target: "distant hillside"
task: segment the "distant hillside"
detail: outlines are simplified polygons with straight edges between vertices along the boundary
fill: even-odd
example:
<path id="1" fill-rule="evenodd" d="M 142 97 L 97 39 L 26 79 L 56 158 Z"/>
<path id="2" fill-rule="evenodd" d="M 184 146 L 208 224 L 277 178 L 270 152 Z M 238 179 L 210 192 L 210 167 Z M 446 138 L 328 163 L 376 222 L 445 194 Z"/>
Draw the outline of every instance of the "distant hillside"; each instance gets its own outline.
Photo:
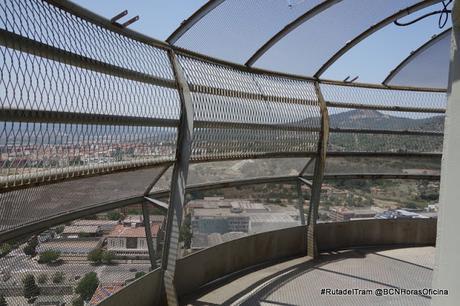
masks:
<path id="1" fill-rule="evenodd" d="M 345 128 L 368 129 L 402 130 L 413 130 L 436 131 L 443 132 L 444 122 L 444 116 L 442 115 L 421 119 L 396 117 L 374 110 L 353 110 L 330 115 L 330 126 L 333 128 Z"/>
<path id="2" fill-rule="evenodd" d="M 344 134 L 331 133 L 329 144 L 329 149 L 336 151 L 389 151 L 393 152 L 402 151 L 413 151 L 430 152 L 441 151 L 442 147 L 442 137 L 419 136 L 383 135 L 361 134 Z M 374 110 L 353 110 L 330 115 L 330 124 L 331 128 L 399 130 L 417 130 L 442 132 L 444 127 L 444 115 L 439 115 L 423 119 L 405 118 L 393 116 Z"/>

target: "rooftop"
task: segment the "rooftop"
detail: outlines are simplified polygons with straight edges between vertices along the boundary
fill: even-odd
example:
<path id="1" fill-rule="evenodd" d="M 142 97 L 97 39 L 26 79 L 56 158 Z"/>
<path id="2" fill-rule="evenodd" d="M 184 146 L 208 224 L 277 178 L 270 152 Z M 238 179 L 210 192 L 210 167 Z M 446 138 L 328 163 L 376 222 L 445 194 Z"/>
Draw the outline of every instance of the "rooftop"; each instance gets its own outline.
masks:
<path id="1" fill-rule="evenodd" d="M 109 237 L 115 237 L 136 238 L 145 238 L 146 236 L 145 230 L 143 226 L 133 227 L 129 226 L 125 226 L 120 224 L 116 225 L 114 229 L 106 236 Z M 160 229 L 160 224 L 155 223 L 151 225 L 152 238 L 157 236 Z"/>

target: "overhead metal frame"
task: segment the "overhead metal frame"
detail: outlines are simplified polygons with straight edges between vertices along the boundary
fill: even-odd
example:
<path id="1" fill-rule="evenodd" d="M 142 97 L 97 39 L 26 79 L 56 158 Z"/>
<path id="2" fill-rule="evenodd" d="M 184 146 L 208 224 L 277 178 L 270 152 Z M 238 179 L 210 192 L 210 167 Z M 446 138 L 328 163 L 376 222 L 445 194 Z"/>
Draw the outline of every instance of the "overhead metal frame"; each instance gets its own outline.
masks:
<path id="1" fill-rule="evenodd" d="M 121 28 L 113 25 L 110 21 L 103 17 L 94 13 L 89 10 L 69 1 L 55 0 L 43 0 L 57 7 L 64 11 L 77 16 L 89 22 L 111 31 L 129 38 L 163 50 L 173 50 L 178 55 L 182 55 L 197 59 L 214 64 L 218 64 L 247 72 L 250 72 L 262 75 L 281 77 L 297 80 L 318 81 L 323 84 L 331 84 L 345 86 L 350 86 L 371 88 L 380 89 L 406 90 L 413 91 L 436 92 L 446 92 L 446 89 L 434 88 L 420 88 L 408 86 L 385 86 L 380 84 L 362 83 L 355 82 L 349 83 L 341 81 L 322 79 L 319 80 L 315 78 L 301 75 L 291 74 L 252 67 L 223 60 L 178 47 L 150 37 L 130 29 L 126 28 Z M 213 1 L 220 1 L 218 0 L 210 0 Z M 437 0 L 439 3 L 441 0 Z"/>
<path id="2" fill-rule="evenodd" d="M 332 6 L 342 1 L 343 0 L 325 0 L 302 15 L 287 25 L 281 30 L 273 36 L 264 44 L 246 61 L 245 65 L 250 67 L 272 47 L 279 41 L 287 35 L 312 18 L 326 10 Z"/>
<path id="3" fill-rule="evenodd" d="M 440 2 L 443 0 L 425 0 L 406 8 L 382 20 L 352 39 L 323 64 L 313 76 L 313 78 L 318 78 L 335 62 L 357 44 L 374 33 L 396 20 L 432 5 Z M 249 67 L 253 66 L 255 62 L 259 59 L 272 47 L 283 38 L 303 24 L 343 0 L 325 0 L 309 10 L 288 24 L 269 39 L 254 53 L 250 56 L 245 65 Z M 185 21 L 168 37 L 167 42 L 173 45 L 183 35 L 200 20 L 221 4 L 225 0 L 218 0 L 208 2 L 193 14 L 190 18 Z"/>
<path id="4" fill-rule="evenodd" d="M 449 35 L 451 35 L 452 30 L 452 26 L 444 31 L 433 37 L 425 43 L 415 50 L 411 52 L 409 56 L 408 56 L 389 73 L 382 83 L 384 85 L 388 85 L 389 82 L 408 64 L 420 54 L 431 47 L 432 46 L 442 39 Z"/>
<path id="5" fill-rule="evenodd" d="M 204 4 L 201 8 L 194 12 L 188 19 L 183 21 L 179 27 L 166 39 L 166 42 L 172 45 L 176 43 L 179 38 L 184 34 L 192 27 L 211 11 L 217 7 L 226 0 L 210 0 Z"/>
<path id="6" fill-rule="evenodd" d="M 441 2 L 443 0 L 425 0 L 413 5 L 408 7 L 386 18 L 372 26 L 368 29 L 349 41 L 329 59 L 322 65 L 314 75 L 315 78 L 319 78 L 326 70 L 342 56 L 346 53 L 352 48 L 360 42 L 374 33 L 396 20 L 420 10 L 437 3 Z"/>

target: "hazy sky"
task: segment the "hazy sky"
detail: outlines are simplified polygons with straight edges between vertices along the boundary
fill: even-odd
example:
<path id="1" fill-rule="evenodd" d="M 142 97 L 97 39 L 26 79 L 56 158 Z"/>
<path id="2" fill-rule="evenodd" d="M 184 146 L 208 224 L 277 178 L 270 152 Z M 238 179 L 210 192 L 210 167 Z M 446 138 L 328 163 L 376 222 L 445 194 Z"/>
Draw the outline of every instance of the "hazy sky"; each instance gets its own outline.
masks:
<path id="1" fill-rule="evenodd" d="M 323 76 L 325 78 L 342 80 L 349 75 L 352 77 L 359 76 L 359 81 L 381 83 L 389 72 L 414 50 L 429 39 L 432 35 L 442 32 L 438 27 L 438 16 L 433 16 L 408 27 L 398 27 L 392 24 L 381 30 L 356 46 L 347 54 L 337 61 Z M 73 1 L 109 19 L 126 8 L 129 12 L 129 18 L 139 14 L 141 19 L 129 27 L 157 39 L 164 40 L 187 18 L 196 10 L 204 4 L 207 0 L 75 0 Z M 424 13 L 440 9 L 442 5 L 437 3 L 434 7 L 430 7 L 405 19 L 410 20 Z M 450 26 L 449 22 L 444 29 Z M 306 0 L 294 0 L 298 1 L 308 1 Z"/>

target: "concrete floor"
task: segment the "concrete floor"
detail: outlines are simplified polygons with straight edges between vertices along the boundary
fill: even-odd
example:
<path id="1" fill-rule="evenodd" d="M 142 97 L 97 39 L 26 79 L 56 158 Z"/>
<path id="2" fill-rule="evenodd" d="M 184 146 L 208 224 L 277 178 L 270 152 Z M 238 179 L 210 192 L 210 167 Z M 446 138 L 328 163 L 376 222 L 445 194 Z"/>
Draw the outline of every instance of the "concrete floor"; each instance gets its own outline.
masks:
<path id="1" fill-rule="evenodd" d="M 305 305 L 429 305 L 431 300 L 429 296 L 416 295 L 412 296 L 405 295 L 393 296 L 377 296 L 373 294 L 340 296 L 336 295 L 321 295 L 321 289 L 325 288 L 336 289 L 384 289 L 397 288 L 416 289 L 431 288 L 431 281 L 434 263 L 434 247 L 409 248 L 384 250 L 380 249 L 353 250 L 322 254 L 320 259 L 314 261 L 307 257 L 298 258 L 284 262 L 247 274 L 199 296 L 184 301 L 183 305 L 276 305 L 280 306 Z"/>

